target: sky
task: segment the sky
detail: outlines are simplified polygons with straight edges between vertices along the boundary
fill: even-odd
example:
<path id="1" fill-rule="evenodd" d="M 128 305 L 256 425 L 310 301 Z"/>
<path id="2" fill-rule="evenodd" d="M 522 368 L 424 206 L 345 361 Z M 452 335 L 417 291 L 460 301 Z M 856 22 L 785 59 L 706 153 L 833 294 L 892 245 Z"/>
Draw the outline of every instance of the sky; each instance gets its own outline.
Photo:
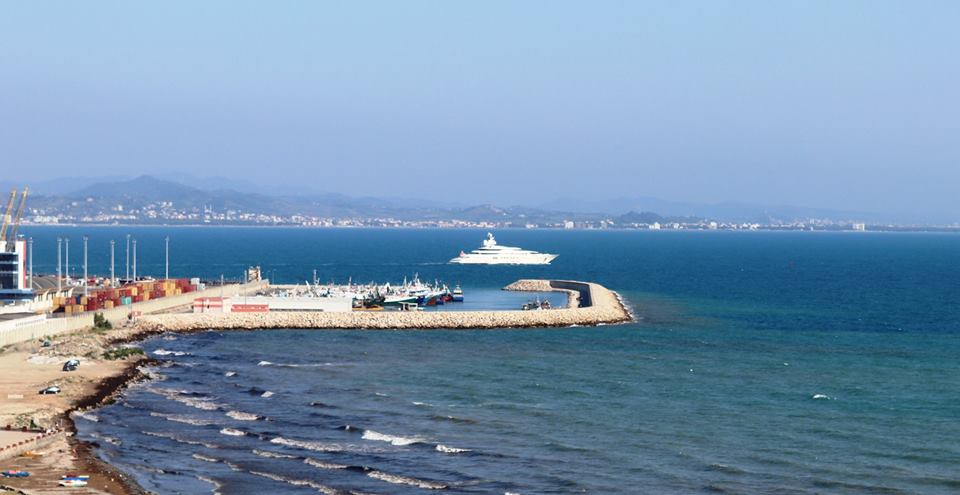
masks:
<path id="1" fill-rule="evenodd" d="M 960 66 L 958 62 L 960 2 L 950 1 L 614 1 L 522 1 L 20 2 L 0 4 L 0 179 L 34 181 L 67 176 L 191 174 L 349 194 L 497 204 L 535 204 L 566 197 L 601 200 L 625 196 L 651 196 L 673 201 L 762 203 L 901 213 L 960 220 Z"/>

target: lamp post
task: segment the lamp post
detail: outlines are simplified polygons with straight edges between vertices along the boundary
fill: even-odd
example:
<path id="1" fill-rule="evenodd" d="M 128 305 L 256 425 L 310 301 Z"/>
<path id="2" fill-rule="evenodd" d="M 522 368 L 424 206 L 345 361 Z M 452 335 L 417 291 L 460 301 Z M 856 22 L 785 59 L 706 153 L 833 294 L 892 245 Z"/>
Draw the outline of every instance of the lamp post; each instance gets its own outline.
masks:
<path id="1" fill-rule="evenodd" d="M 83 282 L 84 292 L 84 296 L 88 296 L 88 236 L 84 235 L 82 239 L 83 241 L 83 267 L 84 277 Z"/>
<path id="2" fill-rule="evenodd" d="M 165 279 L 169 281 L 169 236 L 165 236 Z"/>
<path id="3" fill-rule="evenodd" d="M 134 283 L 137 279 L 137 240 L 132 238 L 133 254 L 133 277 Z"/>
<path id="4" fill-rule="evenodd" d="M 28 269 L 29 279 L 29 289 L 32 290 L 33 288 L 33 238 L 29 236 L 28 241 L 28 259 L 29 265 Z"/>
<path id="5" fill-rule="evenodd" d="M 65 277 L 68 281 L 70 280 L 69 263 L 69 239 L 68 237 L 64 239 L 65 241 Z"/>
<path id="6" fill-rule="evenodd" d="M 115 241 L 110 239 L 110 273 L 111 285 L 115 285 Z"/>
<path id="7" fill-rule="evenodd" d="M 127 233 L 126 238 L 126 275 L 125 277 L 128 281 L 130 278 L 130 245 L 131 235 Z"/>
<path id="8" fill-rule="evenodd" d="M 58 246 L 57 257 L 57 284 L 58 296 L 62 289 L 62 261 L 61 257 L 62 249 L 62 238 L 58 236 L 57 241 Z"/>

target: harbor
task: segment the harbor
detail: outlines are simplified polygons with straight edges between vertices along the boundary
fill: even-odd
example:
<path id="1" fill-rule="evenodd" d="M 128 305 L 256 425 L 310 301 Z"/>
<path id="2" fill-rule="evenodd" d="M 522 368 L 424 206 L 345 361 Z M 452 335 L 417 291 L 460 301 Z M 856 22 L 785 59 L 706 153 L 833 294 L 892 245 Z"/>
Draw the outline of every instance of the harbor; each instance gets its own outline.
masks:
<path id="1" fill-rule="evenodd" d="M 211 329 L 372 329 L 394 330 L 403 329 L 481 329 L 586 326 L 626 322 L 632 320 L 629 312 L 613 291 L 594 283 L 574 281 L 544 280 L 521 280 L 504 288 L 505 290 L 542 292 L 557 291 L 567 294 L 568 306 L 549 310 L 477 311 L 446 311 L 442 312 L 414 311 L 344 311 L 338 312 L 316 311 L 273 311 L 214 313 L 173 313 L 145 315 L 137 319 L 133 326 L 144 333 L 153 334 L 171 331 L 180 332 L 201 331 Z"/>

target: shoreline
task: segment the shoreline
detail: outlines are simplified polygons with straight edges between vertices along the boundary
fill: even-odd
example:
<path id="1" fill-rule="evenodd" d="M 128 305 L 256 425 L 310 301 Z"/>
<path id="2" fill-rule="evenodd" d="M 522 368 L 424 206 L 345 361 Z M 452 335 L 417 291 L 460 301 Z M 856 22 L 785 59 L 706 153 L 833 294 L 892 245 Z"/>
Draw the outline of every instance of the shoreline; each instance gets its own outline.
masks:
<path id="1" fill-rule="evenodd" d="M 54 381 L 67 380 L 71 389 L 54 399 L 59 402 L 70 401 L 58 408 L 43 399 L 32 398 L 42 408 L 16 415 L 19 420 L 35 417 L 41 409 L 47 414 L 43 421 L 46 427 L 57 425 L 68 433 L 52 444 L 37 450 L 47 452 L 40 458 L 16 457 L 0 461 L 1 469 L 22 469 L 32 472 L 29 478 L 3 478 L 0 489 L 29 495 L 34 490 L 48 490 L 55 487 L 61 474 L 75 472 L 92 475 L 86 493 L 122 495 L 143 495 L 148 494 L 133 477 L 101 459 L 96 452 L 98 444 L 76 438 L 76 425 L 70 414 L 87 412 L 111 403 L 131 384 L 149 378 L 142 368 L 161 361 L 144 355 L 117 362 L 98 359 L 108 349 L 148 339 L 167 332 L 186 334 L 212 330 L 247 330 L 277 328 L 329 328 L 330 317 L 343 318 L 354 326 L 335 328 L 372 329 L 435 329 L 552 328 L 629 322 L 634 319 L 618 294 L 597 284 L 567 281 L 521 280 L 503 288 L 512 291 L 548 291 L 565 292 L 568 297 L 567 308 L 535 311 L 431 312 L 402 312 L 378 313 L 364 312 L 303 314 L 299 313 L 273 313 L 274 317 L 263 320 L 264 314 L 148 314 L 131 324 L 102 333 L 87 329 L 50 337 L 56 344 L 43 363 L 45 376 L 31 377 L 26 373 L 18 379 L 29 389 Z M 28 354 L 32 358 L 45 352 L 36 342 L 24 342 L 4 349 L 0 354 L 0 363 L 15 369 Z M 86 352 L 81 370 L 91 375 L 64 375 L 57 369 L 65 356 L 74 355 L 79 347 Z M 21 410 L 30 406 L 23 402 Z"/>

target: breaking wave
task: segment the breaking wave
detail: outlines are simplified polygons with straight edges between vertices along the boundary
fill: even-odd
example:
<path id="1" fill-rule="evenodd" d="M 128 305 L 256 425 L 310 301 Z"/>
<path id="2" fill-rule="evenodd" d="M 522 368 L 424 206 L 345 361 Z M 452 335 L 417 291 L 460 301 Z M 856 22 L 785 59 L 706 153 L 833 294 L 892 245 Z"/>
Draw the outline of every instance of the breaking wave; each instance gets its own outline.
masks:
<path id="1" fill-rule="evenodd" d="M 371 430 L 364 430 L 362 438 L 366 440 L 387 442 L 396 446 L 405 446 L 424 442 L 424 439 L 417 437 L 406 437 L 384 434 Z"/>
<path id="2" fill-rule="evenodd" d="M 381 480 L 386 482 L 411 486 L 427 489 L 432 489 L 436 490 L 448 488 L 448 485 L 442 483 L 430 481 L 404 476 L 391 474 L 374 470 L 367 473 L 369 477 Z"/>
<path id="3" fill-rule="evenodd" d="M 437 444 L 435 448 L 438 452 L 445 453 L 454 454 L 471 452 L 470 449 L 450 447 L 441 444 Z"/>
<path id="4" fill-rule="evenodd" d="M 196 418 L 188 416 L 171 414 L 167 414 L 156 412 L 150 412 L 150 416 L 163 418 L 169 421 L 198 426 L 207 426 L 217 424 L 215 421 Z"/>
<path id="5" fill-rule="evenodd" d="M 249 471 L 249 473 L 255 475 L 296 486 L 306 486 L 315 489 L 324 494 L 332 495 L 336 495 L 341 492 L 335 489 L 310 480 L 305 480 L 289 478 L 272 473 L 257 471 Z"/>
<path id="6" fill-rule="evenodd" d="M 236 411 L 231 410 L 226 413 L 226 417 L 227 416 L 236 420 L 243 421 L 253 421 L 264 418 L 254 414 L 244 412 Z"/>
<path id="7" fill-rule="evenodd" d="M 170 355 L 179 357 L 182 356 L 187 356 L 192 354 L 182 351 L 174 351 L 166 350 L 161 348 L 154 351 L 153 350 L 153 354 L 159 356 L 166 356 Z"/>
<path id="8" fill-rule="evenodd" d="M 269 441 L 275 444 L 288 446 L 320 452 L 341 452 L 345 450 L 343 446 L 339 444 L 308 441 L 289 439 L 282 437 L 275 437 Z"/>
<path id="9" fill-rule="evenodd" d="M 230 428 L 224 428 L 220 430 L 221 434 L 229 436 L 246 436 L 246 433 L 242 431 L 236 429 Z"/>

